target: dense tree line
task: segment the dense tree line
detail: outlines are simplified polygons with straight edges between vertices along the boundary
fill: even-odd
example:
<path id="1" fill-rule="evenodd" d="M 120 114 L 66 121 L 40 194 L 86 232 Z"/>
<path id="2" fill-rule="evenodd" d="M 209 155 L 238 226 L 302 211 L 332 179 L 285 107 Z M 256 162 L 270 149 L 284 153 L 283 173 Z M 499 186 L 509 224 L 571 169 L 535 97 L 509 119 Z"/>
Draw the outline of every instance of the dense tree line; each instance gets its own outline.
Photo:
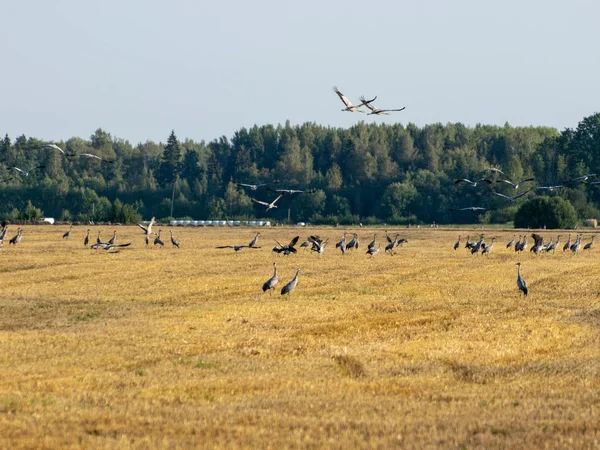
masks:
<path id="1" fill-rule="evenodd" d="M 317 189 L 315 193 L 283 197 L 267 217 L 276 220 L 287 220 L 289 207 L 292 221 L 329 222 L 447 223 L 490 222 L 508 222 L 514 220 L 518 207 L 528 200 L 523 198 L 511 203 L 491 194 L 491 188 L 505 193 L 510 187 L 498 184 L 476 188 L 454 184 L 454 179 L 475 176 L 488 166 L 501 167 L 508 178 L 515 180 L 534 175 L 538 185 L 552 185 L 600 169 L 600 113 L 584 119 L 575 130 L 567 129 L 562 132 L 546 127 L 477 126 L 468 127 L 461 124 L 403 125 L 383 125 L 360 123 L 348 129 L 325 127 L 313 123 L 257 126 L 237 130 L 230 139 L 224 136 L 207 143 L 188 140 L 179 141 L 173 131 L 165 144 L 148 141 L 134 145 L 99 128 L 88 140 L 76 137 L 57 144 L 69 154 L 92 153 L 114 163 L 79 157 L 67 158 L 57 150 L 43 147 L 44 140 L 23 136 L 11 140 L 7 135 L 0 143 L 0 216 L 6 218 L 24 218 L 33 208 L 58 219 L 132 222 L 144 217 L 166 218 L 172 215 L 179 218 L 210 219 L 266 217 L 264 212 L 250 201 L 250 196 L 269 201 L 277 194 L 261 190 L 246 192 L 231 181 L 256 183 L 279 180 L 281 187 Z M 600 187 L 578 184 L 549 194 L 563 198 L 573 206 L 580 219 L 599 216 Z M 453 213 L 447 209 L 473 205 L 488 207 L 493 210 L 481 215 Z M 27 168 L 44 164 L 46 168 L 23 177 L 9 167 Z"/>

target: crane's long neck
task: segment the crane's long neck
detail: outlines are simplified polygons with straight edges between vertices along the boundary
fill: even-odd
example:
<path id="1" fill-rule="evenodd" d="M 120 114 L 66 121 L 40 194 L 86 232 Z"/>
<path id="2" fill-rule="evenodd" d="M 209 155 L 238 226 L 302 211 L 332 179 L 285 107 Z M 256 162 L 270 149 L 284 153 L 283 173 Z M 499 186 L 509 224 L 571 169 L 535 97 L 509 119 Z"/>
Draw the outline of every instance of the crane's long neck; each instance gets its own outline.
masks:
<path id="1" fill-rule="evenodd" d="M 294 280 L 295 281 L 297 280 L 299 275 L 300 269 L 297 269 L 297 271 L 295 275 Z"/>
<path id="2" fill-rule="evenodd" d="M 276 277 L 277 275 L 277 268 L 275 263 L 274 266 L 274 275 L 272 276 Z"/>
<path id="3" fill-rule="evenodd" d="M 518 278 L 521 278 L 520 269 L 520 265 L 516 266 L 518 267 Z"/>

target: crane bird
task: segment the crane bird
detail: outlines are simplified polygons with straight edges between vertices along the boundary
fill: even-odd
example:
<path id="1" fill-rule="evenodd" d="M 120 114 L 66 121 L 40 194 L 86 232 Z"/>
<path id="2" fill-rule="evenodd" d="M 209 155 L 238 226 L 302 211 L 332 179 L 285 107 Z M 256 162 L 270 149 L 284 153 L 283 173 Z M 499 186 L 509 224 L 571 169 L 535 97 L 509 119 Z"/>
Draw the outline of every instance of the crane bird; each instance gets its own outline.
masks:
<path id="1" fill-rule="evenodd" d="M 98 231 L 98 233 L 96 243 L 100 244 L 101 242 L 102 244 L 101 236 L 100 238 L 101 234 L 101 231 Z"/>
<path id="2" fill-rule="evenodd" d="M 507 196 L 503 194 L 497 192 L 493 192 L 493 194 L 501 197 L 509 201 L 510 202 L 512 202 L 521 197 L 525 195 L 531 191 L 533 189 L 528 189 L 528 190 L 514 196 Z"/>
<path id="3" fill-rule="evenodd" d="M 474 243 L 470 242 L 470 236 L 467 236 L 466 242 L 464 248 L 470 249 Z"/>
<path id="4" fill-rule="evenodd" d="M 506 248 L 511 248 L 515 243 L 516 235 L 513 235 L 513 237 L 511 241 L 510 241 L 506 244 Z M 520 237 L 519 235 L 519 239 L 520 241 Z"/>
<path id="5" fill-rule="evenodd" d="M 370 103 L 377 99 L 377 96 L 371 100 L 365 101 L 361 101 L 361 104 L 357 105 L 352 105 L 348 98 L 340 92 L 336 86 L 333 87 L 334 92 L 338 95 L 342 102 L 344 103 L 345 107 L 342 111 L 349 112 L 357 112 L 365 113 L 360 110 L 361 107 Z"/>
<path id="6" fill-rule="evenodd" d="M 546 247 L 546 251 L 548 254 L 551 250 L 554 255 L 556 248 L 557 248 L 560 241 L 560 235 L 557 235 L 557 240 Z"/>
<path id="7" fill-rule="evenodd" d="M 359 241 L 357 233 L 353 233 L 353 239 L 349 242 L 348 242 L 346 246 L 346 250 L 354 249 L 358 249 L 359 245 Z"/>
<path id="8" fill-rule="evenodd" d="M 88 247 L 87 246 L 89 242 L 90 229 L 87 229 L 87 233 L 84 239 L 84 243 L 83 241 L 84 247 Z"/>
<path id="9" fill-rule="evenodd" d="M 487 255 L 488 257 L 493 247 L 496 238 L 494 237 L 489 245 L 485 246 L 484 244 L 482 251 L 482 255 Z"/>
<path id="10" fill-rule="evenodd" d="M 255 236 L 251 241 L 248 246 L 251 248 L 256 247 L 256 245 L 258 241 L 261 234 L 260 232 L 257 232 Z"/>
<path id="11" fill-rule="evenodd" d="M 530 252 L 533 251 L 537 256 L 544 248 L 543 240 L 544 242 L 544 240 L 542 236 L 534 233 L 530 236 L 534 239 L 534 244 L 530 250 Z"/>
<path id="12" fill-rule="evenodd" d="M 161 231 L 163 231 L 159 229 L 158 233 L 154 240 L 154 246 L 159 245 L 162 247 L 164 247 L 164 243 L 161 239 Z"/>
<path id="13" fill-rule="evenodd" d="M 374 234 L 373 240 L 368 244 L 367 248 L 370 249 L 375 247 L 376 243 L 376 234 Z"/>
<path id="14" fill-rule="evenodd" d="M 117 232 L 118 231 L 114 230 L 113 235 L 107 242 L 110 245 L 115 244 L 117 236 Z"/>
<path id="15" fill-rule="evenodd" d="M 324 253 L 327 244 L 329 239 L 325 239 L 324 241 L 320 238 L 317 236 L 310 236 L 309 239 L 312 243 L 312 247 L 311 250 L 316 252 L 320 255 Z"/>
<path id="16" fill-rule="evenodd" d="M 15 245 L 21 242 L 22 238 L 22 229 L 19 227 L 17 230 L 17 234 L 10 239 L 9 241 L 9 245 L 13 244 Z"/>
<path id="17" fill-rule="evenodd" d="M 267 187 L 266 189 L 270 191 L 279 193 L 283 195 L 283 194 L 294 195 L 292 194 L 310 193 L 314 193 L 318 190 L 314 189 L 301 190 L 297 189 L 274 189 Z"/>
<path id="18" fill-rule="evenodd" d="M 562 188 L 565 186 L 561 185 L 555 185 L 553 186 L 540 186 L 536 187 L 536 190 L 546 190 L 550 192 L 554 191 L 556 189 Z"/>
<path id="19" fill-rule="evenodd" d="M 170 239 L 173 247 L 175 247 L 179 248 L 179 241 L 173 237 L 173 234 L 171 229 L 170 232 Z"/>
<path id="20" fill-rule="evenodd" d="M 141 224 L 138 224 L 138 225 L 144 232 L 148 237 L 149 240 L 149 235 L 153 234 L 152 229 L 153 224 L 154 226 L 155 221 L 155 217 L 152 217 L 151 221 L 150 222 L 147 227 Z"/>
<path id="21" fill-rule="evenodd" d="M 403 111 L 407 107 L 403 107 L 399 109 L 382 109 L 378 108 L 371 104 L 371 102 L 375 100 L 367 101 L 364 96 L 362 96 L 358 99 L 371 111 L 366 115 L 390 115 L 389 112 L 394 112 Z"/>
<path id="22" fill-rule="evenodd" d="M 346 232 L 344 232 L 342 239 L 337 243 L 336 244 L 336 248 L 339 248 L 343 255 L 345 253 L 346 247 Z"/>
<path id="23" fill-rule="evenodd" d="M 8 228 L 5 224 L 0 232 L 0 245 L 1 245 L 6 237 L 7 232 Z"/>
<path id="24" fill-rule="evenodd" d="M 479 211 L 489 211 L 490 209 L 491 208 L 479 207 L 472 206 L 474 207 L 457 208 L 459 209 L 450 208 L 449 211 L 455 212 L 460 211 L 470 211 L 474 212 Z"/>
<path id="25" fill-rule="evenodd" d="M 573 183 L 578 181 L 583 183 L 584 182 L 588 180 L 590 178 L 597 177 L 597 174 L 585 174 L 585 175 L 575 178 L 571 180 L 565 181 L 565 183 Z"/>
<path id="26" fill-rule="evenodd" d="M 92 245 L 91 248 L 94 249 L 102 249 L 108 252 L 110 252 L 110 250 L 117 249 L 116 252 L 118 252 L 120 248 L 127 247 L 131 245 L 131 242 L 122 244 L 112 244 L 106 243 L 100 242 L 102 243 L 97 243 Z"/>
<path id="27" fill-rule="evenodd" d="M 276 208 L 278 207 L 274 204 L 284 195 L 283 193 L 280 195 L 274 200 L 270 203 L 264 202 L 251 197 L 251 200 L 255 203 L 261 205 L 266 206 L 266 212 L 267 212 L 271 209 Z"/>
<path id="28" fill-rule="evenodd" d="M 273 182 L 258 184 L 251 184 L 234 182 L 237 186 L 249 188 L 250 190 L 255 191 L 262 187 L 264 187 L 268 186 L 272 184 L 279 184 L 279 181 L 273 181 Z"/>
<path id="29" fill-rule="evenodd" d="M 72 225 L 70 225 L 69 230 L 66 231 L 62 236 L 63 239 L 68 239 L 70 236 L 72 229 Z"/>
<path id="30" fill-rule="evenodd" d="M 372 247 L 368 248 L 367 252 L 365 253 L 371 256 L 373 256 L 379 253 L 381 245 L 379 243 L 378 247 Z"/>
<path id="31" fill-rule="evenodd" d="M 569 233 L 567 242 L 564 244 L 563 248 L 563 252 L 568 250 L 569 248 L 570 250 L 571 242 L 571 236 Z"/>
<path id="32" fill-rule="evenodd" d="M 480 238 L 480 240 L 476 243 L 472 245 L 471 250 L 471 254 L 477 254 L 479 251 L 485 244 L 483 235 L 481 235 Z"/>
<path id="33" fill-rule="evenodd" d="M 456 243 L 455 243 L 453 247 L 455 251 L 459 248 L 461 239 L 461 238 L 460 234 Z"/>
<path id="34" fill-rule="evenodd" d="M 291 240 L 289 244 L 285 245 L 283 245 L 276 240 L 274 241 L 278 244 L 278 248 L 277 246 L 273 248 L 273 251 L 279 254 L 279 253 L 283 253 L 284 255 L 288 255 L 291 253 L 295 253 L 298 251 L 294 248 L 299 239 L 298 235 Z"/>
<path id="35" fill-rule="evenodd" d="M 513 187 L 515 190 L 519 188 L 520 184 L 527 182 L 531 182 L 535 180 L 533 177 L 519 181 L 518 183 L 514 183 L 508 179 L 496 180 L 496 183 L 505 183 Z"/>
<path id="36" fill-rule="evenodd" d="M 575 255 L 578 252 L 581 246 L 581 235 L 578 235 L 576 241 L 571 245 L 570 249 Z"/>
<path id="37" fill-rule="evenodd" d="M 283 287 L 281 291 L 281 295 L 287 294 L 291 294 L 291 293 L 295 288 L 297 284 L 298 280 L 298 276 L 300 272 L 301 268 L 297 268 L 296 274 L 295 274 L 294 278 Z"/>
<path id="38" fill-rule="evenodd" d="M 263 285 L 262 287 L 263 293 L 267 291 L 267 289 L 270 293 L 270 295 L 272 295 L 272 291 L 278 283 L 279 282 L 277 274 L 277 268 L 276 263 L 273 263 L 273 268 L 274 272 L 272 277 L 267 280 Z"/>
<path id="39" fill-rule="evenodd" d="M 518 262 L 516 264 L 518 268 L 517 277 L 517 286 L 520 291 L 523 292 L 523 293 L 526 298 L 528 294 L 528 290 L 526 282 L 521 276 L 521 264 L 522 263 Z"/>
<path id="40" fill-rule="evenodd" d="M 42 169 L 46 167 L 45 165 L 38 165 L 28 170 L 24 170 L 17 167 L 10 167 L 10 169 L 15 170 L 21 173 L 27 177 L 28 177 L 31 172 L 38 169 Z"/>
<path id="41" fill-rule="evenodd" d="M 233 248 L 236 253 L 244 248 L 249 248 L 248 245 L 227 245 L 223 246 L 220 246 L 214 247 L 218 249 Z"/>
<path id="42" fill-rule="evenodd" d="M 591 241 L 584 246 L 583 249 L 584 250 L 591 250 L 594 242 L 595 236 L 596 235 L 592 236 Z"/>
<path id="43" fill-rule="evenodd" d="M 484 182 L 491 185 L 492 181 L 490 180 L 485 178 L 481 178 L 474 181 L 468 180 L 470 179 L 462 178 L 464 179 L 459 179 L 454 182 L 455 184 L 466 183 L 470 185 L 472 187 L 476 187 L 480 182 Z"/>

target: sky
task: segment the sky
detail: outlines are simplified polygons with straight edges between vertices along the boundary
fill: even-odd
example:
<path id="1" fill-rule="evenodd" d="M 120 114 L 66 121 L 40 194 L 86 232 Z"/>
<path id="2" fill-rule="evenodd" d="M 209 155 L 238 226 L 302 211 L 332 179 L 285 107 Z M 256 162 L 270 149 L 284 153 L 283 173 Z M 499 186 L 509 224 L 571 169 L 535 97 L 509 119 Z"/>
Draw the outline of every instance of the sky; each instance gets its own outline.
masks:
<path id="1" fill-rule="evenodd" d="M 149 140 L 165 142 L 172 128 L 180 139 L 211 140 L 254 125 L 313 122 L 321 125 L 347 128 L 359 122 L 423 124 L 457 122 L 471 126 L 482 124 L 575 128 L 580 120 L 600 110 L 600 58 L 598 53 L 600 1 L 510 0 L 491 2 L 478 0 L 314 1 L 249 1 L 142 0 L 89 2 L 78 0 L 21 0 L 1 3 L 0 46 L 3 61 L 0 78 L 0 133 L 58 141 L 76 136 L 87 138 L 99 127 L 134 144 Z M 359 96 L 377 96 L 377 108 L 407 107 L 404 111 L 385 117 L 340 111 L 344 106 L 331 89 L 335 85 L 356 104 Z"/>

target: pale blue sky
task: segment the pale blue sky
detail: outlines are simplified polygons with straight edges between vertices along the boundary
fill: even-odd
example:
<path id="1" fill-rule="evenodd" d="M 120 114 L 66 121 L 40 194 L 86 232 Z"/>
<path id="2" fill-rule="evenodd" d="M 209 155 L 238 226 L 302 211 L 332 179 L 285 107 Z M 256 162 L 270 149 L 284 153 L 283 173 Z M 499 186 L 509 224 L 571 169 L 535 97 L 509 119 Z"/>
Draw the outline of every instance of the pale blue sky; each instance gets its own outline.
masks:
<path id="1" fill-rule="evenodd" d="M 265 124 L 314 122 L 324 125 L 347 127 L 360 121 L 422 124 L 444 122 L 553 126 L 559 129 L 576 126 L 582 118 L 600 110 L 599 2 L 594 0 L 468 1 L 309 1 L 297 2 L 267 1 L 139 1 L 23 0 L 1 2 L 0 47 L 2 54 L 0 114 L 0 132 L 56 140 L 89 136 L 99 127 L 134 144 L 148 139 L 164 142 L 173 128 L 180 139 L 211 140 L 222 135 L 231 136 L 239 127 Z M 360 95 L 379 96 L 375 106 L 382 108 L 406 107 L 405 111 L 386 118 L 341 112 L 342 104 L 332 90 L 334 84 L 355 103 Z"/>

